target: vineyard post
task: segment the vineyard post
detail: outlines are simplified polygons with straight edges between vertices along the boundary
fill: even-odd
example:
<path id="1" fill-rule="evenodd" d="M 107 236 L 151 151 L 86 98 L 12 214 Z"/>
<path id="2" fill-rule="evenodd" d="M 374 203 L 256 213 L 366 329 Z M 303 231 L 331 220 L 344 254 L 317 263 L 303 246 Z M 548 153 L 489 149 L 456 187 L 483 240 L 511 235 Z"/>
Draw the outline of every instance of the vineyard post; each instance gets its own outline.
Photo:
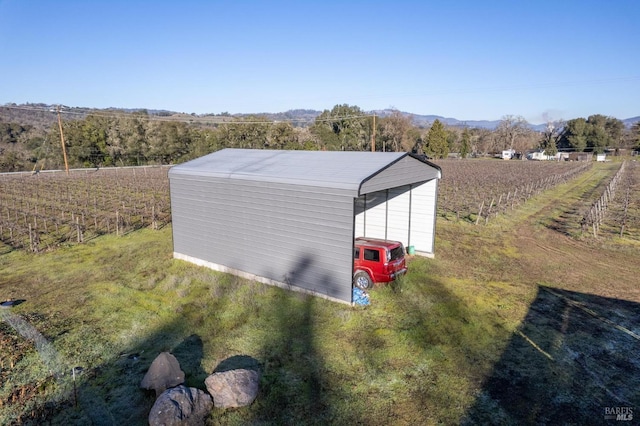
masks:
<path id="1" fill-rule="evenodd" d="M 60 133 L 61 142 L 64 160 L 65 166 L 65 170 L 67 175 L 69 174 L 69 170 L 65 144 L 61 119 L 60 111 L 60 107 L 58 104 L 57 110 L 57 114 Z"/>
<path id="2" fill-rule="evenodd" d="M 495 199 L 496 198 L 492 198 L 492 200 L 489 207 L 487 211 L 487 213 L 485 217 L 485 223 L 488 223 L 491 212 Z"/>
<path id="3" fill-rule="evenodd" d="M 627 188 L 624 205 L 623 217 L 621 227 L 620 233 L 620 237 L 622 238 L 625 230 L 628 213 L 628 209 L 630 200 L 630 190 L 631 186 L 630 184 Z"/>
<path id="4" fill-rule="evenodd" d="M 79 218 L 80 217 L 76 216 L 76 225 L 77 237 L 77 241 L 78 243 L 82 243 L 83 242 L 81 229 L 80 226 L 79 222 Z"/>
<path id="5" fill-rule="evenodd" d="M 482 212 L 484 204 L 484 200 L 483 200 L 480 206 L 478 214 L 475 225 L 478 225 L 479 220 L 481 217 Z"/>
<path id="6" fill-rule="evenodd" d="M 598 202 L 598 210 L 597 208 L 598 214 L 598 219 L 597 224 L 598 222 L 598 229 L 599 227 L 603 221 L 604 216 L 604 212 L 606 208 L 602 199 L 601 198 Z"/>
<path id="7" fill-rule="evenodd" d="M 155 206 L 156 205 L 152 206 L 152 229 L 156 230 L 158 229 L 157 227 L 155 211 Z"/>

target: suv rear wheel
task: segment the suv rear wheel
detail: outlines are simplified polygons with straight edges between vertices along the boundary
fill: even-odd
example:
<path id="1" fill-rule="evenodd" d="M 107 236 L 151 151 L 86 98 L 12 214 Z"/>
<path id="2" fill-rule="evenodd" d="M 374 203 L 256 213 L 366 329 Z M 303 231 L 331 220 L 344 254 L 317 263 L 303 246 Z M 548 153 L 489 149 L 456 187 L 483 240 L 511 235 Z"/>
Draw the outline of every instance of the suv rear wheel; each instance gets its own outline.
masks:
<path id="1" fill-rule="evenodd" d="M 359 288 L 363 290 L 368 290 L 372 288 L 373 284 L 373 282 L 371 278 L 366 272 L 362 271 L 358 271 L 354 276 L 354 285 Z"/>

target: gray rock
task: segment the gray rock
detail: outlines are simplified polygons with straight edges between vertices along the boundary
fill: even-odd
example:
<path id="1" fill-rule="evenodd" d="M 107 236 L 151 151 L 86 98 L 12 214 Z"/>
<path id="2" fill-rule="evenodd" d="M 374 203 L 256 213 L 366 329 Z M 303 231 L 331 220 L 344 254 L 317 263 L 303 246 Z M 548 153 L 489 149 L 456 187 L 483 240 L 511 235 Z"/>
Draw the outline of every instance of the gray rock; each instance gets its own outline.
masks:
<path id="1" fill-rule="evenodd" d="M 214 401 L 214 406 L 220 408 L 240 407 L 250 405 L 255 399 L 257 395 L 259 387 L 259 374 L 257 371 L 248 369 L 236 369 L 228 371 L 214 373 L 205 379 L 205 384 Z"/>
<path id="2" fill-rule="evenodd" d="M 140 386 L 145 389 L 154 389 L 157 397 L 167 389 L 171 388 L 184 383 L 185 374 L 181 369 L 178 361 L 173 355 L 167 352 L 162 352 L 155 358 L 144 377 Z"/>
<path id="3" fill-rule="evenodd" d="M 158 397 L 151 410 L 149 416 L 149 426 L 169 426 L 178 425 L 185 426 L 190 425 L 194 426 L 204 425 L 206 416 L 210 413 L 213 407 L 213 402 L 211 396 L 201 390 L 194 388 L 189 388 L 181 385 L 165 391 Z"/>

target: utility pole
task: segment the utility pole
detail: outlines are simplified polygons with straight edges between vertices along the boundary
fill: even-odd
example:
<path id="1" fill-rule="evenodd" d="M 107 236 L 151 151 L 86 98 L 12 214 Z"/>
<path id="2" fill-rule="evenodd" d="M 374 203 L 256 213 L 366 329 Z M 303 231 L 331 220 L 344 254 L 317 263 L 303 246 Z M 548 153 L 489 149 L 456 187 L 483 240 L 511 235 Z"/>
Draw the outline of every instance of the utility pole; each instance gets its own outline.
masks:
<path id="1" fill-rule="evenodd" d="M 376 126 L 376 116 L 374 113 L 373 118 L 373 128 L 371 142 L 371 151 L 374 152 L 375 152 L 375 144 Z"/>
<path id="2" fill-rule="evenodd" d="M 58 122 L 59 126 L 60 134 L 62 149 L 64 158 L 65 168 L 66 173 L 68 174 L 69 172 L 65 143 L 63 133 L 60 111 L 60 107 L 58 104 L 57 109 Z"/>

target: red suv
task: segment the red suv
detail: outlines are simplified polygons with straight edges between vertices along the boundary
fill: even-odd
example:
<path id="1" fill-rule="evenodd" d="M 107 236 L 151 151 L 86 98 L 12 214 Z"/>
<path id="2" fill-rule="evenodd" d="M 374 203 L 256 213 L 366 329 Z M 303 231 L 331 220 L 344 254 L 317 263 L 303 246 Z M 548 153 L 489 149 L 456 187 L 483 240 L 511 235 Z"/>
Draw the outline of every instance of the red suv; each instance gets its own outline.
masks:
<path id="1" fill-rule="evenodd" d="M 401 242 L 378 239 L 366 238 L 361 237 L 355 240 L 354 249 L 354 285 L 362 289 L 369 289 L 373 287 L 374 283 L 383 283 L 392 281 L 406 272 L 405 251 Z"/>

